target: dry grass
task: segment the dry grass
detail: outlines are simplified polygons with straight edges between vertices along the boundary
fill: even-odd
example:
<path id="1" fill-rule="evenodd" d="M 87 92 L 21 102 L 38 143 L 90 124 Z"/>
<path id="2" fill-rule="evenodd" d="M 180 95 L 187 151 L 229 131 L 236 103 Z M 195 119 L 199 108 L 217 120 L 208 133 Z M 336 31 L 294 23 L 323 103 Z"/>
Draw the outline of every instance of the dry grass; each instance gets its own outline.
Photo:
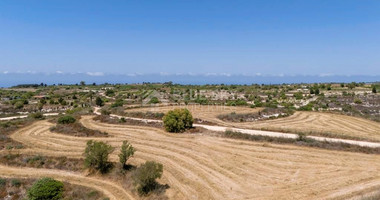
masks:
<path id="1" fill-rule="evenodd" d="M 299 147 L 291 145 L 281 145 L 213 137 L 205 135 L 183 134 L 170 134 L 156 128 L 138 126 L 107 124 L 93 121 L 90 117 L 82 117 L 81 122 L 87 128 L 109 132 L 110 138 L 90 138 L 105 141 L 118 149 L 124 139 L 128 139 L 137 150 L 136 154 L 129 162 L 135 166 L 147 160 L 154 160 L 164 164 L 164 172 L 163 177 L 159 182 L 171 186 L 166 191 L 166 195 L 171 199 L 325 199 L 334 198 L 380 184 L 380 156 L 348 152 L 321 150 L 313 148 Z M 10 137 L 29 146 L 27 150 L 18 150 L 22 153 L 39 153 L 51 156 L 66 156 L 72 158 L 80 158 L 88 138 L 83 138 L 53 133 L 48 130 L 52 123 L 40 121 L 16 132 Z M 102 188 L 106 193 L 111 191 L 115 199 L 125 199 L 129 198 L 124 189 L 116 188 L 117 184 L 108 181 Z M 85 177 L 77 175 L 75 177 L 69 176 L 69 180 L 75 182 L 80 180 L 88 186 L 99 187 L 99 181 L 106 181 L 95 177 Z M 11 174 L 15 172 L 19 175 L 28 172 L 32 174 L 31 170 L 8 169 L 0 165 L 1 173 Z M 33 175 L 42 175 L 53 171 L 43 171 L 33 172 Z M 117 150 L 110 156 L 113 161 L 117 161 Z M 53 172 L 56 177 L 67 176 L 62 172 Z"/>
<path id="2" fill-rule="evenodd" d="M 303 112 L 299 111 L 288 117 L 270 120 L 251 122 L 229 122 L 223 121 L 217 118 L 218 115 L 227 114 L 234 112 L 238 114 L 241 113 L 258 112 L 260 109 L 255 109 L 240 107 L 220 107 L 219 110 L 209 108 L 206 106 L 195 106 L 194 108 L 190 107 L 189 108 L 195 118 L 197 118 L 223 126 L 241 128 L 287 132 L 296 133 L 300 132 L 312 135 L 320 135 L 328 137 L 336 137 L 367 140 L 372 141 L 380 141 L 380 123 L 360 118 L 338 114 L 317 112 Z M 143 108 L 132 109 L 126 110 L 136 112 L 140 111 L 165 112 L 179 106 L 169 106 L 167 107 Z"/>

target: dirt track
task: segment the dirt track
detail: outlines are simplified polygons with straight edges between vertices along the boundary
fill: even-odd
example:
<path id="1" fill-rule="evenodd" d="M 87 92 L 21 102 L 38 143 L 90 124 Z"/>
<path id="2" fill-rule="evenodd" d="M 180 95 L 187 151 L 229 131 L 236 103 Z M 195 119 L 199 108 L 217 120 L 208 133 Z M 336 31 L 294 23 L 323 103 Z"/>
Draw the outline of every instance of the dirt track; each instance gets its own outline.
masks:
<path id="1" fill-rule="evenodd" d="M 217 107 L 213 106 L 210 107 L 206 106 L 189 106 L 188 108 L 192 113 L 194 117 L 215 123 L 222 126 L 251 129 L 268 129 L 273 131 L 286 132 L 305 132 L 326 133 L 336 137 L 343 136 L 349 136 L 372 140 L 380 141 L 380 123 L 360 118 L 337 114 L 317 112 L 297 112 L 291 116 L 288 117 L 271 120 L 252 122 L 244 122 L 240 123 L 228 122 L 222 121 L 216 117 L 220 114 L 225 114 L 233 112 L 240 113 L 258 112 L 258 109 L 245 108 L 239 107 L 233 107 L 221 106 Z M 154 112 L 166 112 L 170 110 L 181 106 L 169 106 L 167 107 L 139 108 L 125 110 L 128 112 L 142 111 L 143 112 L 149 111 Z"/>
<path id="2" fill-rule="evenodd" d="M 199 135 L 185 135 L 169 134 L 154 128 L 107 124 L 95 122 L 89 116 L 81 118 L 83 125 L 90 128 L 108 132 L 111 137 L 107 138 L 93 138 L 94 139 L 106 141 L 116 147 L 120 146 L 123 139 L 128 139 L 137 150 L 135 157 L 130 161 L 134 164 L 138 164 L 146 160 L 155 160 L 164 164 L 164 177 L 159 181 L 170 186 L 166 193 L 172 199 L 324 199 L 362 190 L 362 185 L 378 186 L 380 181 L 380 156 L 363 154 L 322 150 L 284 145 L 278 145 L 226 139 Z M 80 157 L 85 147 L 85 142 L 91 138 L 81 138 L 51 133 L 48 128 L 53 125 L 45 121 L 39 121 L 30 126 L 20 130 L 10 137 L 27 145 L 31 149 L 20 151 L 27 153 L 42 153 L 46 155 L 56 155 L 72 157 Z M 116 161 L 117 150 L 112 157 Z"/>

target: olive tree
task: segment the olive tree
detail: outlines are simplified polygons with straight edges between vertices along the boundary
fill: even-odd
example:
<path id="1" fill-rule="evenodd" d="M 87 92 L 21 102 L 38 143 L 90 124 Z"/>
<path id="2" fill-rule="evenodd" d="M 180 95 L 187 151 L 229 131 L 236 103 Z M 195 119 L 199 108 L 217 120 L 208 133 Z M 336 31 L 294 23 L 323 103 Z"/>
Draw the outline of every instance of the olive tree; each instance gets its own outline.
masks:
<path id="1" fill-rule="evenodd" d="M 111 146 L 103 142 L 91 140 L 87 142 L 87 145 L 84 154 L 85 158 L 84 163 L 85 167 L 90 169 L 93 170 L 97 170 L 101 172 L 102 173 L 106 173 L 109 169 L 111 167 L 111 163 L 108 160 L 109 154 L 113 152 L 114 148 Z"/>
<path id="2" fill-rule="evenodd" d="M 163 171 L 163 165 L 159 163 L 152 161 L 146 161 L 145 163 L 139 166 L 135 172 L 132 177 L 134 181 L 134 186 L 135 184 L 136 188 L 140 195 L 146 194 L 155 189 L 157 184 L 156 180 L 157 178 L 161 178 Z"/>
<path id="3" fill-rule="evenodd" d="M 193 119 L 192 115 L 189 110 L 185 109 L 175 109 L 168 112 L 168 113 L 164 115 L 163 120 L 164 125 L 165 129 L 169 132 L 173 132 L 177 133 L 179 132 L 183 132 L 187 129 L 193 128 L 192 127 L 193 123 Z"/>
<path id="4" fill-rule="evenodd" d="M 129 157 L 133 156 L 136 150 L 134 148 L 128 141 L 123 141 L 123 143 L 121 147 L 121 150 L 119 156 L 119 160 L 123 168 L 127 167 L 126 166 L 126 163 L 129 158 Z"/>

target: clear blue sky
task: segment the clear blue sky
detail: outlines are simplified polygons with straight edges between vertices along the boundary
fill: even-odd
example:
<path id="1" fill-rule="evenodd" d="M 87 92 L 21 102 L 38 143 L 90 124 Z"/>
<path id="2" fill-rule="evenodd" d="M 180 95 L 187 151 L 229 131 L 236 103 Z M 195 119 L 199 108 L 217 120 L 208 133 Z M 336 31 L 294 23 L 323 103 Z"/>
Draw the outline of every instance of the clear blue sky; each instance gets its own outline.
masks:
<path id="1" fill-rule="evenodd" d="M 255 0 L 176 1 L 172 0 L 164 1 L 107 1 L 55 0 L 51 1 L 25 0 L 1 0 L 0 5 L 0 73 L 9 72 L 83 72 L 124 73 L 218 73 L 241 74 L 299 74 L 316 75 L 320 74 L 361 75 L 380 75 L 380 1 L 323 0 L 277 1 Z"/>

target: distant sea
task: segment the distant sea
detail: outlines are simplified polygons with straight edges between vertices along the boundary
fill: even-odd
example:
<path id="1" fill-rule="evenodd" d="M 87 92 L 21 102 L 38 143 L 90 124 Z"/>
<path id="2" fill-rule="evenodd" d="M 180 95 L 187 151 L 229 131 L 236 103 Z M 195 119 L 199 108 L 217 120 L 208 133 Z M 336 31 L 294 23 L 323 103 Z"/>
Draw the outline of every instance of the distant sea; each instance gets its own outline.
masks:
<path id="1" fill-rule="evenodd" d="M 194 85 L 199 84 L 274 84 L 309 83 L 351 82 L 380 82 L 380 75 L 375 75 L 371 76 L 367 75 L 354 75 L 350 76 L 338 75 L 262 75 L 239 75 L 217 74 L 201 74 L 197 75 L 189 74 L 132 74 L 124 75 L 104 74 L 90 75 L 85 73 L 65 74 L 24 73 L 0 73 L 0 87 L 9 87 L 21 84 L 38 84 L 42 83 L 50 85 L 55 84 L 75 84 L 84 81 L 88 84 L 97 83 L 95 84 L 109 83 L 113 84 L 118 83 L 126 84 L 149 82 L 155 83 L 159 82 L 161 83 L 171 81 L 174 83 L 183 84 L 190 84 Z"/>

